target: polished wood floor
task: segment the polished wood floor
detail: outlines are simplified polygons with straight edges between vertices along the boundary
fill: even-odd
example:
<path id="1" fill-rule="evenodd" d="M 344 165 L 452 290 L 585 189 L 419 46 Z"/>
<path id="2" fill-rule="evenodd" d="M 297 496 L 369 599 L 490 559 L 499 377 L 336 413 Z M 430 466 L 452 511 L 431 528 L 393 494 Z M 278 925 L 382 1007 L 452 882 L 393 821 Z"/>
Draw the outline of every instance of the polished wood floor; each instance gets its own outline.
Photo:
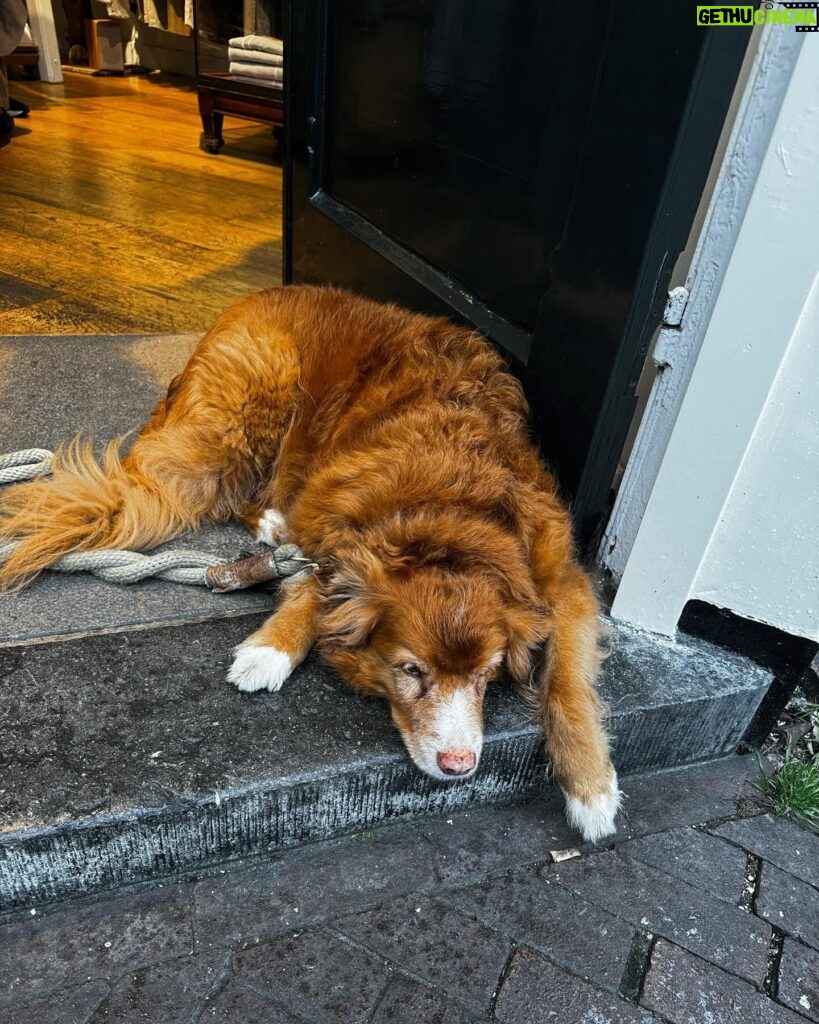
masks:
<path id="1" fill-rule="evenodd" d="M 103 78 L 67 73 L 63 85 L 12 80 L 12 94 L 31 104 L 32 112 L 0 150 L 0 334 L 195 332 L 203 330 L 237 297 L 281 282 L 281 154 L 268 126 L 225 118 L 225 146 L 219 155 L 204 154 L 198 147 L 200 128 L 195 89 L 187 80 L 162 76 Z"/>

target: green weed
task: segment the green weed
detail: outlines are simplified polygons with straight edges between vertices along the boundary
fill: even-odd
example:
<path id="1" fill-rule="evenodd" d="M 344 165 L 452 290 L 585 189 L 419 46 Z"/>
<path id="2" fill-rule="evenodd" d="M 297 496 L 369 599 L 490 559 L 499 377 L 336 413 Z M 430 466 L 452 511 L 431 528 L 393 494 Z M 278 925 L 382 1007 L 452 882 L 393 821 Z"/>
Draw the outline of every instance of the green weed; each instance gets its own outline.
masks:
<path id="1" fill-rule="evenodd" d="M 794 753 L 792 745 L 789 743 L 785 751 L 783 762 L 779 770 L 771 774 L 765 772 L 761 760 L 758 756 L 761 778 L 756 787 L 763 793 L 770 807 L 776 814 L 792 818 L 808 830 L 819 833 L 819 755 L 801 761 Z"/>

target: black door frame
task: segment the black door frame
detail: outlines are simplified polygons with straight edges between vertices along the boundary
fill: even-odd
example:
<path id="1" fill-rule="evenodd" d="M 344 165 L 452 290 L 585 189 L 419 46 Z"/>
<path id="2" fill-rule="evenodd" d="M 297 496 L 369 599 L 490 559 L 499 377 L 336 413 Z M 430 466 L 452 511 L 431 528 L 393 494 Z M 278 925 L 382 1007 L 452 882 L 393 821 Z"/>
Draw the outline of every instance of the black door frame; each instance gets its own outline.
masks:
<path id="1" fill-rule="evenodd" d="M 614 359 L 608 375 L 582 469 L 575 477 L 561 472 L 561 481 L 572 496 L 572 510 L 581 541 L 590 549 L 610 510 L 611 487 L 637 402 L 636 389 L 653 334 L 661 322 L 670 278 L 677 258 L 686 245 L 734 91 L 751 32 L 747 27 L 715 28 L 698 28 L 704 37 L 651 224 Z M 331 195 L 324 182 L 329 124 L 327 93 L 331 54 L 328 38 L 328 0 L 302 0 L 299 6 L 311 40 L 311 52 L 319 57 L 303 79 L 310 96 L 293 95 L 295 75 L 285 76 L 285 168 L 294 168 L 294 138 L 306 139 L 307 157 L 306 179 L 298 184 L 307 197 L 294 195 L 294 174 L 285 174 L 284 279 L 287 284 L 294 280 L 293 237 L 295 203 L 302 199 L 372 253 L 383 259 L 506 349 L 531 401 L 536 427 L 543 411 L 560 398 L 563 374 L 583 375 L 582 362 L 567 368 L 567 345 L 532 353 L 532 340 L 551 311 L 542 307 L 533 336 L 501 317 L 473 294 Z M 292 53 L 294 0 L 285 4 L 286 51 Z M 324 117 L 313 116 L 315 110 L 323 110 Z"/>
<path id="2" fill-rule="evenodd" d="M 604 524 L 600 518 L 609 511 L 610 490 L 637 404 L 637 388 L 651 341 L 662 320 L 668 294 L 668 287 L 677 259 L 687 244 L 744 59 L 751 32 L 734 33 L 711 28 L 700 57 L 642 261 L 638 279 L 590 447 L 590 453 L 574 497 L 573 506 L 579 519 L 587 521 L 586 535 L 595 535 Z"/>

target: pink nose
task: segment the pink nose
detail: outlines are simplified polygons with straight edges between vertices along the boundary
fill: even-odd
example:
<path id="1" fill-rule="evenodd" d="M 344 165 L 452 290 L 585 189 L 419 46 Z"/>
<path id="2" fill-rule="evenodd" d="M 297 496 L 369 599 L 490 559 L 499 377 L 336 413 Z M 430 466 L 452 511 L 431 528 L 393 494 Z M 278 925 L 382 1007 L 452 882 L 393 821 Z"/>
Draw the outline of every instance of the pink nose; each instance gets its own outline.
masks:
<path id="1" fill-rule="evenodd" d="M 467 774 L 475 768 L 476 758 L 474 752 L 464 749 L 457 749 L 438 753 L 437 760 L 439 767 L 445 774 L 455 776 Z"/>

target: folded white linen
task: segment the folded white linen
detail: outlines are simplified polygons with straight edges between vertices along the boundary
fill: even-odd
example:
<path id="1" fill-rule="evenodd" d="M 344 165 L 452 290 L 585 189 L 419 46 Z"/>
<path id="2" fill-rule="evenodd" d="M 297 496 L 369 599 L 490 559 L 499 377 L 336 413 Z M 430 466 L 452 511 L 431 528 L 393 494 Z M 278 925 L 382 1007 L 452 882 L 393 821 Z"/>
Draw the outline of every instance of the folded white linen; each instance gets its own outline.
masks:
<path id="1" fill-rule="evenodd" d="M 237 47 L 229 46 L 228 51 L 229 60 L 235 60 L 261 64 L 268 66 L 283 66 L 283 55 L 269 53 L 259 50 L 245 50 Z"/>
<path id="2" fill-rule="evenodd" d="M 248 35 L 241 37 L 236 37 L 229 39 L 229 46 L 239 49 L 256 50 L 260 50 L 268 53 L 279 54 L 283 54 L 283 40 L 274 37 L 259 35 Z"/>
<path id="3" fill-rule="evenodd" d="M 229 62 L 229 73 L 232 75 L 239 75 L 254 79 L 273 81 L 283 81 L 283 68 L 257 64 L 235 61 Z"/>
<path id="4" fill-rule="evenodd" d="M 231 76 L 231 80 L 235 82 L 242 82 L 247 84 L 251 84 L 281 91 L 283 88 L 283 82 L 266 79 L 254 78 L 236 74 Z"/>

